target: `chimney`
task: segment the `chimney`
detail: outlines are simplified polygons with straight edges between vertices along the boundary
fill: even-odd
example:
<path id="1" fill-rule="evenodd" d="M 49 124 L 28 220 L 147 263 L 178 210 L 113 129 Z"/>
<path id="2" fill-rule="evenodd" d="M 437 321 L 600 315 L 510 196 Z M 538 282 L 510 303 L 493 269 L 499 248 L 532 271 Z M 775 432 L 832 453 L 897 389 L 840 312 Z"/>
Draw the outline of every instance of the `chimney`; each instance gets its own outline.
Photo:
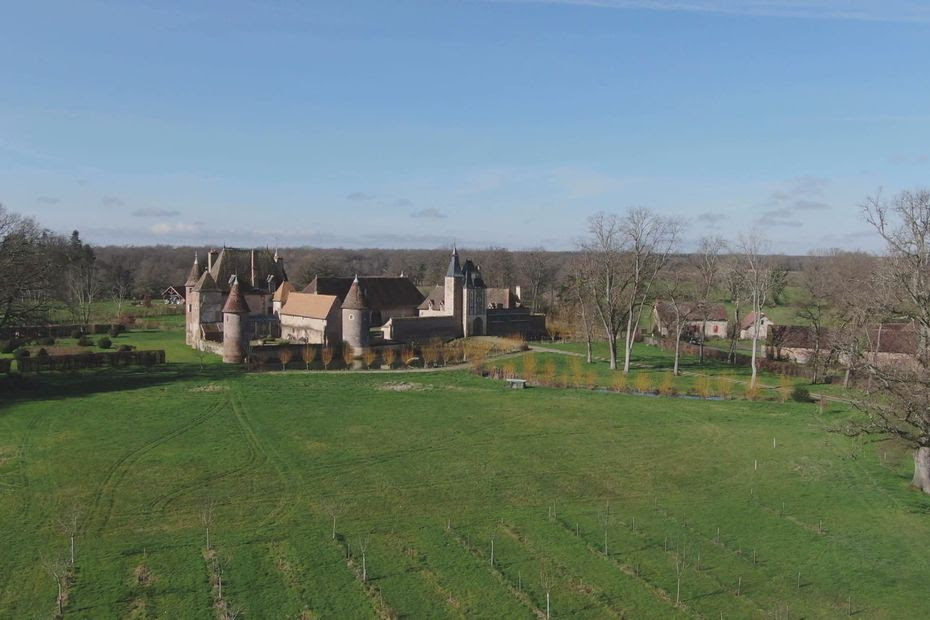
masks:
<path id="1" fill-rule="evenodd" d="M 219 252 L 215 249 L 211 249 L 208 253 L 208 264 L 207 269 L 212 272 L 214 261 L 217 256 Z"/>
<path id="2" fill-rule="evenodd" d="M 255 288 L 256 286 L 256 277 L 257 279 L 256 271 L 255 254 L 255 250 L 253 249 L 250 254 L 251 259 L 250 282 L 252 287 Z"/>

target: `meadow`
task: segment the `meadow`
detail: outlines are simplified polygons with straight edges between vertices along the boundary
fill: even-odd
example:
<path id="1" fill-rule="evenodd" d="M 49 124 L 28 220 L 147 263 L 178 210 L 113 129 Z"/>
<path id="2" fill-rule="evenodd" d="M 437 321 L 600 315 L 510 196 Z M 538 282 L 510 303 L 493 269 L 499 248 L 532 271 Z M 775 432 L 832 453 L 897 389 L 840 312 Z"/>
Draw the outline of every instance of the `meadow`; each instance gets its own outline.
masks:
<path id="1" fill-rule="evenodd" d="M 484 617 L 493 618 L 545 617 L 548 597 L 551 617 L 603 618 L 736 617 L 821 618 L 854 615 L 872 618 L 920 617 L 930 614 L 925 591 L 930 499 L 909 489 L 911 462 L 908 452 L 887 442 L 853 439 L 835 432 L 852 413 L 833 403 L 823 411 L 811 403 L 690 400 L 560 388 L 507 389 L 506 384 L 462 371 L 402 373 L 242 372 L 216 363 L 200 369 L 195 353 L 158 369 L 51 374 L 3 379 L 0 408 L 0 617 L 53 617 L 57 583 L 50 569 L 69 565 L 70 533 L 75 534 L 75 561 L 65 591 L 64 616 L 77 618 L 218 617 L 222 608 L 246 618 Z M 172 344 L 178 332 L 131 332 L 119 340 Z"/>

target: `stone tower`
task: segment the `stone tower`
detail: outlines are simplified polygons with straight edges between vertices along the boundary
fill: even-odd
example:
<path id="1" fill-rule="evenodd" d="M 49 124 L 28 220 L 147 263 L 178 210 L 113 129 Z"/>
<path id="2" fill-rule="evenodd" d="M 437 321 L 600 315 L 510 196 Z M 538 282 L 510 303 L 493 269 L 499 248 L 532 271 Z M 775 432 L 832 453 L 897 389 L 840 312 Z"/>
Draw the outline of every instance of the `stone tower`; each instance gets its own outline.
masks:
<path id="1" fill-rule="evenodd" d="M 194 260 L 190 273 L 185 283 L 185 290 L 186 342 L 189 346 L 194 344 L 196 336 L 199 332 L 199 316 L 195 316 L 193 311 L 194 305 L 194 289 L 197 285 L 201 275 L 198 258 L 196 252 Z"/>
<path id="2" fill-rule="evenodd" d="M 462 319 L 463 335 L 468 336 L 485 335 L 487 331 L 487 305 L 486 286 L 481 275 L 480 268 L 468 259 L 462 268 L 463 278 L 463 315 Z"/>
<path id="3" fill-rule="evenodd" d="M 228 297 L 223 309 L 223 361 L 227 363 L 240 363 L 244 360 L 249 339 L 249 308 L 240 290 L 238 277 L 235 277 Z"/>
<path id="4" fill-rule="evenodd" d="M 456 247 L 454 246 L 444 283 L 444 309 L 446 314 L 453 316 L 461 320 L 463 308 L 463 288 L 464 278 Z"/>
<path id="5" fill-rule="evenodd" d="M 357 352 L 369 347 L 369 324 L 370 320 L 369 311 L 359 284 L 358 278 L 356 275 L 343 302 L 341 311 L 343 340 Z"/>

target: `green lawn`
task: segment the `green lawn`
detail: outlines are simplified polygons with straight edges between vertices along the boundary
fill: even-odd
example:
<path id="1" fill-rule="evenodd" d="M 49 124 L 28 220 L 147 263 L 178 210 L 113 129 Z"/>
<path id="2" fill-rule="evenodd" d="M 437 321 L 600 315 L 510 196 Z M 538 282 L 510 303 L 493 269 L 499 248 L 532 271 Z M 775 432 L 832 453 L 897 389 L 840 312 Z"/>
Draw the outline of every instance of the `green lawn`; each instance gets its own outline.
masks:
<path id="1" fill-rule="evenodd" d="M 850 612 L 868 618 L 926 617 L 930 610 L 925 592 L 930 499 L 908 489 L 910 457 L 892 445 L 863 443 L 829 431 L 849 414 L 834 406 L 821 416 L 814 405 L 668 399 L 564 389 L 507 390 L 502 383 L 459 371 L 405 374 L 270 373 L 249 375 L 219 364 L 200 372 L 191 364 L 174 364 L 152 370 L 12 377 L 0 383 L 0 618 L 53 616 L 56 586 L 42 562 L 65 556 L 69 542 L 58 521 L 78 509 L 77 561 L 64 615 L 83 618 L 214 618 L 201 512 L 214 502 L 211 537 L 224 571 L 224 597 L 247 618 L 359 618 L 381 616 L 529 618 L 545 609 L 544 582 L 550 582 L 553 617 L 837 617 Z M 358 579 L 363 545 L 370 582 Z M 680 605 L 675 607 L 677 561 L 681 560 Z M 337 541 L 331 540 L 332 514 L 336 515 Z M 138 333 L 125 338 L 159 338 Z"/>

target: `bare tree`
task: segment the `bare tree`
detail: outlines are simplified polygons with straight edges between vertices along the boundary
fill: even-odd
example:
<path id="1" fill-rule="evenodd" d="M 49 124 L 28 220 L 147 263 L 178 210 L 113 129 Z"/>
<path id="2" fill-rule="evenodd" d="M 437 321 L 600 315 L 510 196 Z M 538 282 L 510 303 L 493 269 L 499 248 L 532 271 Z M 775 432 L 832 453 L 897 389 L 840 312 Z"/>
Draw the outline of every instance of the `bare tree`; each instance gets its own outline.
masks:
<path id="1" fill-rule="evenodd" d="M 722 279 L 727 298 L 734 305 L 734 320 L 729 330 L 729 337 L 728 360 L 730 364 L 734 363 L 736 351 L 736 343 L 740 336 L 740 330 L 742 322 L 742 307 L 746 297 L 747 281 L 741 260 L 736 256 L 728 256 L 724 262 L 722 272 Z"/>
<path id="2" fill-rule="evenodd" d="M 60 558 L 44 559 L 42 563 L 46 571 L 52 576 L 56 583 L 57 589 L 56 606 L 58 618 L 63 615 L 63 609 L 67 595 L 67 590 L 70 579 L 70 571 L 68 563 L 64 560 Z"/>
<path id="3" fill-rule="evenodd" d="M 726 246 L 725 240 L 716 236 L 704 236 L 699 240 L 697 252 L 694 256 L 696 276 L 696 290 L 695 299 L 702 323 L 700 337 L 700 364 L 704 363 L 704 349 L 706 334 L 706 324 L 708 320 L 710 308 L 721 277 L 721 255 Z"/>
<path id="4" fill-rule="evenodd" d="M 593 308 L 589 307 L 589 293 L 591 285 L 591 267 L 586 259 L 587 255 L 583 254 L 573 258 L 571 271 L 565 280 L 565 287 L 564 296 L 568 299 L 572 309 L 580 320 L 586 344 L 586 363 L 593 363 Z"/>
<path id="5" fill-rule="evenodd" d="M 812 383 L 818 383 L 830 360 L 832 347 L 826 342 L 826 324 L 830 319 L 834 296 L 833 290 L 837 283 L 828 257 L 805 261 L 801 274 L 800 282 L 801 296 L 798 306 L 798 317 L 804 320 L 811 328 L 813 335 L 813 351 L 809 364 L 813 371 Z"/>
<path id="6" fill-rule="evenodd" d="M 531 298 L 529 304 L 531 312 L 536 313 L 540 306 L 539 299 L 541 291 L 555 276 L 557 269 L 552 254 L 541 248 L 535 248 L 519 254 L 520 266 L 519 272 L 524 282 L 528 284 Z M 521 300 L 525 306 L 527 300 Z"/>
<path id="7" fill-rule="evenodd" d="M 761 315 L 768 298 L 772 269 L 767 255 L 768 241 L 757 230 L 740 237 L 739 245 L 745 277 L 754 315 L 752 330 L 751 376 L 750 386 L 754 388 L 757 382 L 758 366 L 757 362 L 759 333 L 761 329 Z"/>
<path id="8" fill-rule="evenodd" d="M 65 515 L 58 520 L 58 529 L 67 536 L 69 540 L 69 562 L 72 567 L 75 563 L 75 540 L 78 530 L 78 524 L 80 517 L 80 512 L 78 508 L 74 507 Z"/>
<path id="9" fill-rule="evenodd" d="M 603 325 L 608 343 L 611 370 L 618 368 L 617 343 L 621 332 L 625 331 L 624 360 L 624 373 L 629 372 L 632 347 L 641 316 L 659 272 L 665 267 L 677 238 L 679 226 L 677 221 L 659 216 L 644 208 L 627 210 L 622 217 L 600 213 L 589 218 L 588 225 L 589 237 L 580 244 L 590 268 L 590 294 L 597 314 Z"/>
<path id="10" fill-rule="evenodd" d="M 885 434 L 899 438 L 915 449 L 913 485 L 930 495 L 930 189 L 912 192 L 903 192 L 888 202 L 879 196 L 868 198 L 863 206 L 864 216 L 887 244 L 887 256 L 881 261 L 877 274 L 881 287 L 889 293 L 889 302 L 896 312 L 913 320 L 916 331 L 916 352 L 914 364 L 881 365 L 877 363 L 874 356 L 867 359 L 865 366 L 879 385 L 876 393 L 858 402 L 869 417 L 869 423 L 858 427 L 854 432 L 872 432 Z"/>
<path id="11" fill-rule="evenodd" d="M 82 242 L 76 229 L 71 236 L 67 252 L 68 262 L 65 272 L 66 291 L 69 308 L 76 321 L 83 325 L 89 324 L 93 305 L 101 289 L 101 281 L 95 254 L 91 246 Z"/>
<path id="12" fill-rule="evenodd" d="M 658 289 L 659 299 L 656 303 L 656 313 L 660 315 L 671 315 L 670 328 L 675 341 L 673 372 L 675 376 L 680 375 L 680 345 L 685 328 L 691 320 L 702 317 L 706 317 L 706 311 L 701 315 L 702 309 L 700 304 L 693 301 L 695 294 L 694 281 L 680 268 L 670 270 L 667 276 L 660 281 Z M 702 325 L 702 339 L 705 330 Z"/>

